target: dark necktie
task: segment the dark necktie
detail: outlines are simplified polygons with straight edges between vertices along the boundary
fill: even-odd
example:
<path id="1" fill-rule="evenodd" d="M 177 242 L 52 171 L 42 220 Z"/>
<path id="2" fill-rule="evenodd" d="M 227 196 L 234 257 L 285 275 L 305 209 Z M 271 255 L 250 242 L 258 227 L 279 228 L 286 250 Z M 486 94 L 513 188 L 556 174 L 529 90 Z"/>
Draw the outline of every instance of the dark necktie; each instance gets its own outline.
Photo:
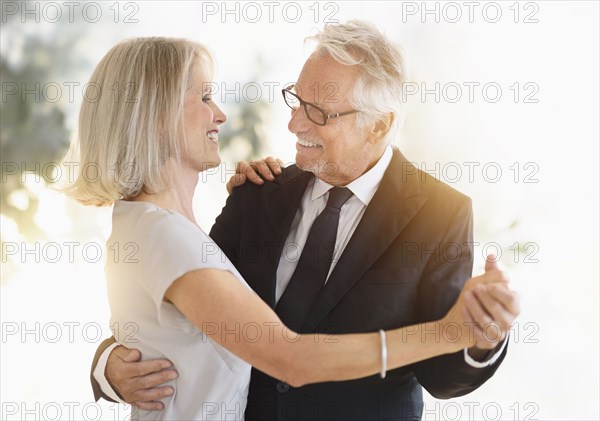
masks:
<path id="1" fill-rule="evenodd" d="M 277 304 L 275 310 L 285 325 L 298 333 L 326 280 L 331 266 L 338 228 L 340 211 L 345 202 L 352 196 L 352 192 L 346 188 L 335 187 L 329 190 L 329 197 L 325 208 L 314 221 L 296 268 L 285 290 Z"/>

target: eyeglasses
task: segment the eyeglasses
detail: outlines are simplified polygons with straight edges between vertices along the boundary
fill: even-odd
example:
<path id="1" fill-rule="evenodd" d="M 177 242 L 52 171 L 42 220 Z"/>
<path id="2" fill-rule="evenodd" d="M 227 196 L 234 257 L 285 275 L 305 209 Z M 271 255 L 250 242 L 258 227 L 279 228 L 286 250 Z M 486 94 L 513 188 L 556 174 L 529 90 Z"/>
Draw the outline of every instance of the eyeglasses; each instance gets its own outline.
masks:
<path id="1" fill-rule="evenodd" d="M 331 114 L 326 113 L 325 111 L 316 105 L 302 100 L 299 96 L 290 91 L 295 87 L 292 85 L 282 89 L 282 92 L 285 103 L 294 111 L 298 110 L 300 106 L 303 106 L 305 113 L 309 120 L 320 126 L 325 126 L 329 118 L 335 118 L 359 112 L 358 110 L 352 110 L 344 112 L 340 112 Z"/>

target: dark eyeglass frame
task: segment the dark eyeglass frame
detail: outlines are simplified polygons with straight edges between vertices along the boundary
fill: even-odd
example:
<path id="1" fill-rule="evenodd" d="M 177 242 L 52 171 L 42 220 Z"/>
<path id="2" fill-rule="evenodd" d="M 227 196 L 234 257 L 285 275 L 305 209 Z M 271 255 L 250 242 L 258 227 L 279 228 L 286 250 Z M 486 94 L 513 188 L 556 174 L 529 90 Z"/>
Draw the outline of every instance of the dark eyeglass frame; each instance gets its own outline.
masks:
<path id="1" fill-rule="evenodd" d="M 287 87 L 282 89 L 282 94 L 285 102 L 292 110 L 296 111 L 299 107 L 295 108 L 288 103 L 286 96 L 286 92 L 294 97 L 299 101 L 300 105 L 304 107 L 305 114 L 310 121 L 316 124 L 321 126 L 325 126 L 330 118 L 335 118 L 360 112 L 361 111 L 356 110 L 352 110 L 348 111 L 329 114 L 324 110 L 318 106 L 313 103 L 307 102 L 303 100 L 296 94 L 290 90 L 295 86 L 293 85 Z M 318 110 L 323 116 L 324 121 L 323 123 L 313 120 L 310 116 L 308 111 L 307 106 L 311 106 Z"/>

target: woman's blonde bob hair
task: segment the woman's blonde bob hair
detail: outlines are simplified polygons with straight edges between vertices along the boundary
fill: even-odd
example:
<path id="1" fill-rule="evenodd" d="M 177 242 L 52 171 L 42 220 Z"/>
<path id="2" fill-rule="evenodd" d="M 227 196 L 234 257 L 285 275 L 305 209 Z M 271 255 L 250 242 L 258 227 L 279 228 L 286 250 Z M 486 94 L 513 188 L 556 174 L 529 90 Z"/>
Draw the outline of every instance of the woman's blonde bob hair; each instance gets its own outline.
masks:
<path id="1" fill-rule="evenodd" d="M 186 146 L 183 131 L 183 106 L 186 92 L 193 82 L 194 66 L 199 66 L 205 82 L 212 80 L 214 64 L 211 54 L 205 46 L 183 39 L 151 37 L 130 39 L 117 44 L 107 53 L 96 67 L 86 88 L 79 116 L 78 134 L 68 156 L 77 158 L 78 170 L 74 183 L 63 189 L 69 196 L 86 205 L 104 206 L 113 204 L 116 200 L 133 198 L 142 191 L 157 192 L 169 185 L 162 167 L 169 158 L 180 159 L 181 148 Z"/>

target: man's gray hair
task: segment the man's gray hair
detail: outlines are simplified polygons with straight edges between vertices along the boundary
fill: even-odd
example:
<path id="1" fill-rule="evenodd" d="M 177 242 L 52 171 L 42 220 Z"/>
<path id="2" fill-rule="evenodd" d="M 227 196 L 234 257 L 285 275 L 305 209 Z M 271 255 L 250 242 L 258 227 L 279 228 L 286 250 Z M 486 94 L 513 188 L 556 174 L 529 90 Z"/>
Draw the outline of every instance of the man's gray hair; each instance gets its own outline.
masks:
<path id="1" fill-rule="evenodd" d="M 357 116 L 357 128 L 361 129 L 389 113 L 394 113 L 394 122 L 385 137 L 386 143 L 391 143 L 404 119 L 403 95 L 402 91 L 406 76 L 405 66 L 400 47 L 394 44 L 377 29 L 373 24 L 358 20 L 352 20 L 342 24 L 326 24 L 323 30 L 317 34 L 305 39 L 317 42 L 315 54 L 320 55 L 328 55 L 340 63 L 346 65 L 357 65 L 359 69 L 359 76 L 349 96 L 350 105 L 361 112 Z"/>

